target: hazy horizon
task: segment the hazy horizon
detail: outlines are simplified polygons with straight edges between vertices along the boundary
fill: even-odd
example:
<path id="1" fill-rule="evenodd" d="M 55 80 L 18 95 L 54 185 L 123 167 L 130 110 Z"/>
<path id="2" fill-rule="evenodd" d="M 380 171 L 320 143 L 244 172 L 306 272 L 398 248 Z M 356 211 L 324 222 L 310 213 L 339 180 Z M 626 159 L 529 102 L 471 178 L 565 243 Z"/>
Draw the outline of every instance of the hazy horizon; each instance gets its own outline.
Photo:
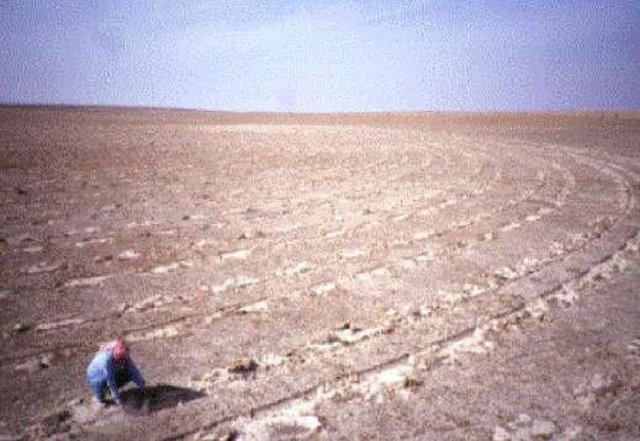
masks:
<path id="1" fill-rule="evenodd" d="M 614 2 L 543 1 L 531 6 L 490 0 L 469 4 L 461 2 L 408 1 L 388 6 L 384 1 L 279 1 L 268 4 L 255 0 L 174 3 L 143 1 L 110 4 L 90 0 L 49 2 L 27 5 L 13 0 L 0 4 L 0 49 L 4 61 L 1 66 L 0 104 L 150 107 L 240 112 L 303 112 L 528 111 L 619 110 L 640 108 L 640 3 L 632 1 Z"/>

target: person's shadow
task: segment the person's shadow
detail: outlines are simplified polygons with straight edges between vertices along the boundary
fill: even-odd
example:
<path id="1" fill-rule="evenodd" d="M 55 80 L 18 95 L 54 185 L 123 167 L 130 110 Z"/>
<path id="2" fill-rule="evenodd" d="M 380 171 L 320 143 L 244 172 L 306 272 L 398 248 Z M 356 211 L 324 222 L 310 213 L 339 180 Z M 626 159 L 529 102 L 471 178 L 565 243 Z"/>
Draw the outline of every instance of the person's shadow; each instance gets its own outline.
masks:
<path id="1" fill-rule="evenodd" d="M 121 392 L 121 396 L 123 404 L 123 409 L 129 414 L 142 416 L 157 412 L 164 409 L 172 408 L 184 403 L 204 397 L 204 393 L 192 389 L 165 384 L 158 384 L 156 385 L 148 386 L 141 390 L 136 388 L 128 389 Z"/>

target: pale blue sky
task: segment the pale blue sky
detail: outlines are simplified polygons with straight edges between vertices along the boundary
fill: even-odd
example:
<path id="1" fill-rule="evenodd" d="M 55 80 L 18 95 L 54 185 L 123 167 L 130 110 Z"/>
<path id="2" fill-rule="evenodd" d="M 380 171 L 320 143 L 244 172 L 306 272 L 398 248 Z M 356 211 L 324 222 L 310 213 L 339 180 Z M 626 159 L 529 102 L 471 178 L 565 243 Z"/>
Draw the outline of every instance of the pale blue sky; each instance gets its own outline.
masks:
<path id="1" fill-rule="evenodd" d="M 3 0 L 0 4 L 0 102 L 129 105 L 198 108 L 216 110 L 323 111 L 422 110 L 560 110 L 580 108 L 640 108 L 640 2 L 636 1 L 415 1 L 260 1 L 256 0 L 200 1 Z"/>

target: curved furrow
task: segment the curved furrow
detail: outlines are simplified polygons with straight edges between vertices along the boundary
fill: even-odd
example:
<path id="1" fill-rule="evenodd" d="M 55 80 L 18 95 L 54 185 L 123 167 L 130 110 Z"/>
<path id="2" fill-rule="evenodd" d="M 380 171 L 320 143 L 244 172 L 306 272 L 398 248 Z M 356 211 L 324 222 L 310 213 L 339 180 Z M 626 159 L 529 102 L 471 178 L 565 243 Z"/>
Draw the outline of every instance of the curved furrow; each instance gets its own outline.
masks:
<path id="1" fill-rule="evenodd" d="M 341 374 L 334 369 L 338 363 L 330 358 L 316 359 L 317 365 L 330 367 L 328 377 L 320 375 L 315 378 L 326 378 L 313 386 L 308 386 L 289 396 L 257 406 L 252 405 L 250 412 L 240 411 L 237 415 L 221 414 L 218 420 L 206 423 L 201 419 L 189 430 L 179 436 L 191 434 L 203 430 L 209 430 L 220 424 L 235 421 L 250 413 L 252 418 L 282 409 L 289 409 L 300 400 L 315 400 L 319 395 L 321 400 L 345 389 L 346 380 L 355 391 L 370 390 L 380 379 L 380 375 L 409 362 L 412 366 L 419 362 L 424 364 L 425 360 L 451 357 L 457 351 L 464 351 L 467 343 L 482 348 L 486 332 L 497 332 L 535 313 L 542 300 L 549 300 L 556 304 L 566 298 L 566 291 L 572 286 L 583 288 L 604 278 L 606 274 L 614 274 L 620 270 L 620 260 L 628 253 L 637 254 L 640 241 L 637 224 L 629 231 L 629 227 L 619 223 L 611 229 L 609 245 L 614 247 L 603 253 L 600 247 L 591 245 L 591 262 L 585 265 L 576 274 L 576 267 L 565 273 L 565 279 L 548 281 L 552 285 L 534 294 L 530 293 L 525 299 L 511 297 L 512 301 L 504 303 L 495 302 L 493 314 L 489 309 L 483 310 L 478 321 L 478 310 L 470 307 L 474 320 L 458 320 L 455 315 L 464 315 L 460 309 L 448 309 L 453 316 L 439 318 L 441 323 L 459 323 L 460 327 L 440 336 L 432 332 L 439 327 L 430 322 L 425 329 L 422 324 L 434 320 L 430 315 L 413 314 L 404 318 L 410 326 L 395 326 L 392 333 L 385 329 L 377 329 L 370 333 L 365 331 L 359 340 L 351 341 L 347 338 L 326 342 L 327 349 L 350 353 L 359 348 L 362 357 L 369 356 L 369 361 L 363 360 L 363 367 L 352 366 Z M 401 347 L 409 335 L 424 335 L 424 331 L 431 331 L 430 342 L 418 345 L 414 342 L 403 346 L 412 351 L 408 353 L 400 350 L 400 354 L 371 366 L 370 354 L 379 354 L 376 349 Z M 286 367 L 281 368 L 276 365 L 267 368 L 265 381 L 272 384 L 276 376 L 282 381 L 296 375 Z M 221 386 L 226 381 L 220 373 L 223 369 L 208 374 L 218 400 L 223 393 Z M 633 194 L 629 192 L 624 214 L 628 217 L 637 216 L 637 203 Z M 374 347 L 356 342 L 372 343 L 384 339 L 388 340 Z M 345 332 L 350 330 L 353 338 L 358 338 L 358 331 L 346 327 Z M 304 358 L 305 354 L 290 354 L 288 358 Z M 317 347 L 310 347 L 309 352 L 319 351 Z M 333 376 L 337 376 L 336 380 L 326 381 Z M 281 375 L 273 370 L 283 369 Z M 256 384 L 252 384 L 253 390 L 260 387 Z M 470 305 L 468 300 L 463 307 Z M 629 233 L 625 237 L 623 230 Z"/>
<path id="2" fill-rule="evenodd" d="M 256 297 L 250 298 L 243 302 L 235 302 L 230 305 L 217 306 L 213 313 L 207 311 L 203 312 L 196 311 L 184 304 L 190 299 L 177 295 L 177 299 L 161 298 L 157 294 L 141 301 L 142 305 L 130 305 L 133 311 L 139 310 L 158 309 L 158 303 L 162 306 L 154 315 L 161 319 L 153 325 L 153 317 L 148 314 L 142 318 L 143 323 L 135 324 L 127 320 L 128 325 L 120 325 L 126 329 L 125 333 L 130 334 L 135 338 L 174 337 L 181 334 L 175 328 L 176 323 L 182 324 L 183 328 L 190 322 L 203 316 L 220 318 L 226 316 L 232 316 L 242 313 L 243 308 L 249 307 L 253 304 L 268 300 L 273 303 L 278 302 L 278 298 L 285 299 L 291 296 L 287 294 L 274 297 L 261 294 Z M 88 319 L 78 322 L 66 319 L 60 321 L 62 325 L 66 324 L 70 326 L 81 327 L 90 326 L 93 321 L 102 322 L 119 317 L 126 320 L 129 316 L 120 312 L 115 316 L 105 315 L 95 320 Z M 447 259 L 456 256 L 444 247 L 445 252 L 439 253 L 431 257 Z M 256 286 L 254 292 L 258 291 L 263 284 L 274 280 L 274 278 L 263 280 L 255 280 L 256 284 L 260 282 L 261 284 Z M 51 330 L 57 330 L 58 326 L 55 321 L 44 325 Z M 366 272 L 354 270 L 355 278 L 360 280 L 361 276 L 366 276 Z M 350 282 L 343 280 L 338 283 L 345 286 L 341 288 L 342 292 Z M 318 283 L 318 287 L 327 286 L 327 283 Z M 281 292 L 285 290 L 275 289 L 271 292 Z M 466 247 L 472 247 L 474 243 L 468 243 Z M 499 207 L 499 211 L 503 211 L 503 207 Z M 46 352 L 49 348 L 41 350 Z M 151 324 L 146 324 L 151 319 Z M 289 275 L 295 275 L 295 271 Z"/>
<path id="3" fill-rule="evenodd" d="M 54 380 L 62 373 L 80 375 L 92 351 L 116 332 L 132 341 L 146 376 L 202 392 L 202 398 L 155 413 L 152 418 L 127 421 L 126 428 L 158 438 L 215 436 L 227 426 L 247 435 L 282 425 L 304 432 L 304 424 L 323 425 L 314 407 L 338 400 L 383 399 L 382 390 L 404 388 L 413 378 L 468 353 L 489 353 L 507 331 L 528 320 L 536 321 L 547 308 L 569 308 L 596 285 L 616 280 L 640 249 L 637 161 L 625 162 L 607 152 L 548 143 L 516 143 L 500 137 L 462 135 L 412 128 L 393 130 L 351 126 L 257 125 L 208 127 L 181 132 L 151 148 L 147 163 L 134 170 L 113 161 L 118 156 L 106 148 L 100 160 L 112 164 L 97 172 L 65 172 L 65 180 L 29 176 L 20 190 L 2 190 L 3 204 L 22 224 L 8 218 L 2 229 L 2 273 L 10 283 L 2 288 L 3 345 L 0 354 L 2 376 L 21 375 L 34 386 L 21 397 L 2 385 L 3 396 L 23 404 L 25 417 L 36 423 L 51 408 L 44 396 L 64 398 L 81 392 L 81 384 L 68 386 Z M 97 419 L 88 419 L 72 405 L 68 427 L 86 437 L 122 435 L 117 416 L 110 408 Z M 73 192 L 59 208 L 47 203 L 48 191 Z M 79 155 L 68 163 L 88 161 L 83 141 L 72 146 Z"/>
<path id="4" fill-rule="evenodd" d="M 185 300 L 182 296 L 178 296 L 176 302 L 172 302 L 171 299 L 163 299 L 161 303 L 169 304 L 169 306 L 174 306 L 183 304 Z M 80 325 L 89 323 L 93 320 L 86 320 L 82 323 L 74 323 L 73 320 L 64 319 L 59 321 L 62 324 L 66 323 L 69 325 Z M 183 314 L 169 320 L 169 323 L 180 322 L 185 320 L 189 315 L 188 313 L 185 317 L 183 310 Z M 249 300 L 245 304 L 249 304 L 264 300 L 264 296 L 263 298 Z M 56 322 L 55 322 L 44 325 L 50 327 L 50 329 L 57 329 Z M 158 327 L 162 327 L 166 325 L 167 321 L 165 317 L 158 325 Z M 110 318 L 107 316 L 103 316 L 96 320 L 103 322 Z M 234 311 L 242 307 L 235 307 L 228 308 L 227 306 L 226 310 Z M 154 331 L 149 331 L 149 335 L 154 335 Z M 161 332 L 158 332 L 159 336 L 166 335 Z M 150 298 L 155 299 L 159 295 L 155 295 Z M 147 302 L 147 299 L 143 299 L 141 303 Z M 262 283 L 270 281 L 268 280 L 261 280 Z M 142 328 L 149 328 L 153 326 L 144 326 Z M 129 326 L 124 328 L 132 329 Z M 511 202 L 515 202 L 512 199 Z"/>

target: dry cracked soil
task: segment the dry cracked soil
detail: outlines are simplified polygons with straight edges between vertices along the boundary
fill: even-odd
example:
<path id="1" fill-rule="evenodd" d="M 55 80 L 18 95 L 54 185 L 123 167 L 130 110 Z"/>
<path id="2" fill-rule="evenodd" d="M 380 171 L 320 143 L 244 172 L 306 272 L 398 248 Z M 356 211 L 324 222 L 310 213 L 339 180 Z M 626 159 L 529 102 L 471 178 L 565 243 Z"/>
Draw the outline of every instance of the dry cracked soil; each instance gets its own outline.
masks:
<path id="1" fill-rule="evenodd" d="M 550 114 L 242 114 L 119 108 L 0 107 L 0 275 L 0 440 L 13 439 L 261 439 L 571 440 L 640 439 L 640 205 L 640 115 L 637 111 Z M 144 393 L 128 390 L 126 407 L 93 408 L 83 372 L 99 346 L 119 335 L 131 341 L 133 356 L 151 386 Z"/>

